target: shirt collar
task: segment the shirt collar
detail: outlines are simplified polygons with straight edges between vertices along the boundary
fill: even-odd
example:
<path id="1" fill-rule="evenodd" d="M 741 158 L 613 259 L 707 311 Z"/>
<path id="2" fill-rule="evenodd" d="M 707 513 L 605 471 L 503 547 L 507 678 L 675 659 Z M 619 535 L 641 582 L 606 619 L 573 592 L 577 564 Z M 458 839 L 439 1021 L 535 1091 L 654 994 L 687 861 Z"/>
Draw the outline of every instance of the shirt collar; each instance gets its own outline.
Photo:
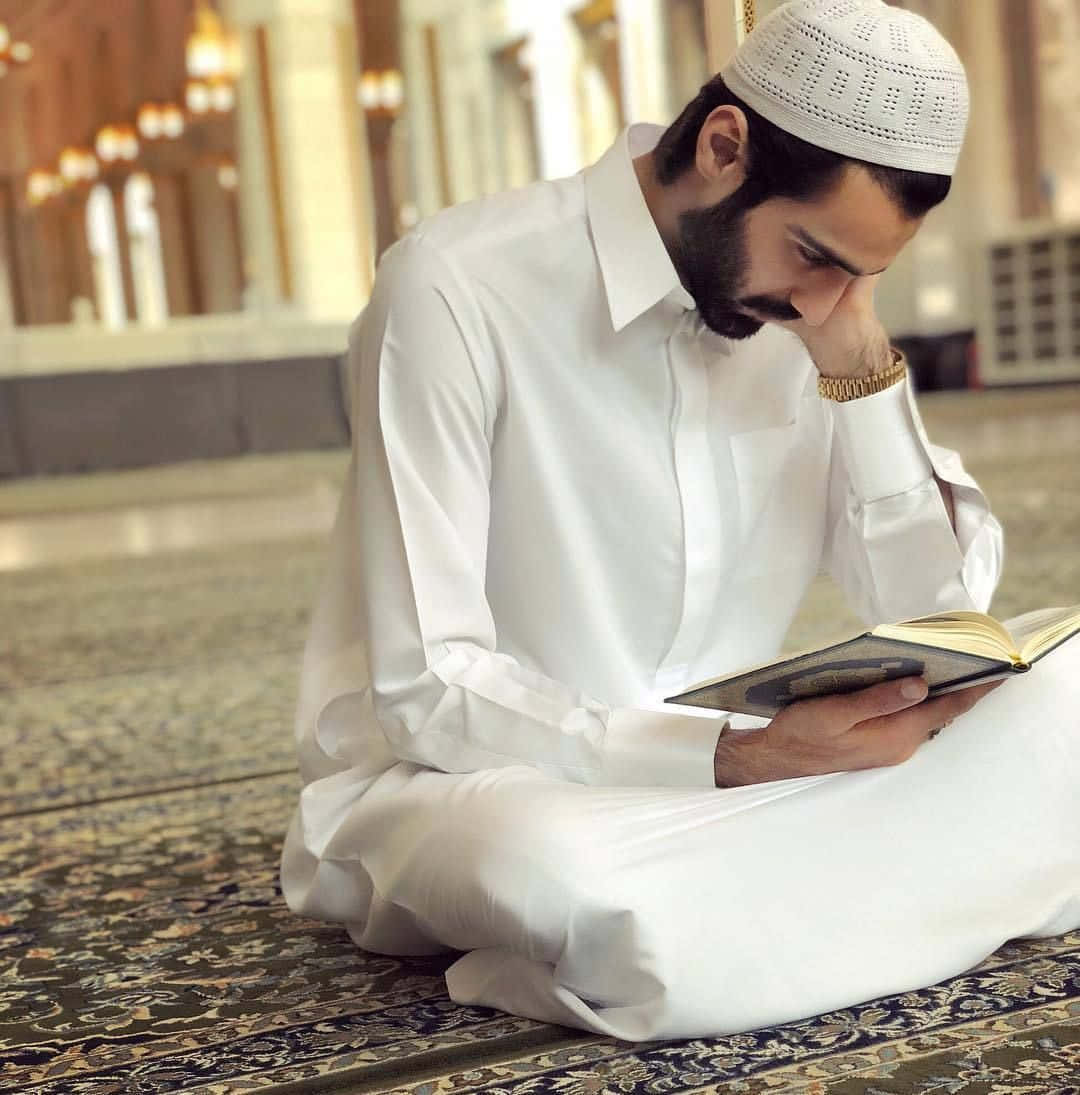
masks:
<path id="1" fill-rule="evenodd" d="M 606 153 L 585 172 L 586 205 L 588 218 L 614 329 L 618 331 L 665 297 L 685 311 L 696 308 L 693 299 L 682 285 L 646 203 L 632 163 L 633 157 L 651 151 L 664 131 L 660 126 L 640 124 L 625 129 Z"/>

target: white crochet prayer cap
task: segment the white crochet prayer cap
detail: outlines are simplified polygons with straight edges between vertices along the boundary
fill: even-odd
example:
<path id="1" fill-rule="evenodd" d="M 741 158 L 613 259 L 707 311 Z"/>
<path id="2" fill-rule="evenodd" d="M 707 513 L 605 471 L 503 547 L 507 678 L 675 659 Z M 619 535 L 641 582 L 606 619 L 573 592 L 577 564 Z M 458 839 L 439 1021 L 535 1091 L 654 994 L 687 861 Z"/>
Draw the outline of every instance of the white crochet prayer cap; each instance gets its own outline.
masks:
<path id="1" fill-rule="evenodd" d="M 754 110 L 785 131 L 822 148 L 876 164 L 945 175 L 953 174 L 968 118 L 969 99 L 964 67 L 948 42 L 923 17 L 877 0 L 791 0 L 773 12 L 749 34 L 721 75 L 727 87 Z"/>

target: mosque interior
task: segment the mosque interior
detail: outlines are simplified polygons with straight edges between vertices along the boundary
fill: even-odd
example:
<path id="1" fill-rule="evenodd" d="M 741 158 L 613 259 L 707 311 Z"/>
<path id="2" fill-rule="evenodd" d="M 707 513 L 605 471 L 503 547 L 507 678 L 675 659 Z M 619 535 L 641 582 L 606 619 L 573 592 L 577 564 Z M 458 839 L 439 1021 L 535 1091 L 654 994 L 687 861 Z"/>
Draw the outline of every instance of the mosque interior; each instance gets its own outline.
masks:
<path id="1" fill-rule="evenodd" d="M 348 396 L 341 360 L 350 324 L 369 296 L 379 255 L 421 219 L 456 202 L 582 169 L 632 120 L 668 121 L 776 0 L 109 0 L 0 0 L 0 730 L 4 775 L 0 806 L 0 1093 L 465 1092 L 894 1092 L 1066 1090 L 1080 1078 L 1080 934 L 1011 942 L 972 971 L 929 988 L 748 1035 L 640 1047 L 450 1002 L 441 975 L 451 959 L 395 959 L 359 952 L 340 927 L 293 917 L 281 899 L 276 859 L 299 784 L 291 742 L 299 659 L 349 454 Z M 880 286 L 880 312 L 910 360 L 930 438 L 961 453 L 1006 529 L 1006 568 L 992 611 L 1001 619 L 1041 606 L 1080 603 L 1080 28 L 1080 0 L 903 0 L 953 40 L 971 75 L 974 113 L 954 191 Z M 787 650 L 802 649 L 858 627 L 837 590 L 824 576 L 812 587 L 788 635 Z"/>

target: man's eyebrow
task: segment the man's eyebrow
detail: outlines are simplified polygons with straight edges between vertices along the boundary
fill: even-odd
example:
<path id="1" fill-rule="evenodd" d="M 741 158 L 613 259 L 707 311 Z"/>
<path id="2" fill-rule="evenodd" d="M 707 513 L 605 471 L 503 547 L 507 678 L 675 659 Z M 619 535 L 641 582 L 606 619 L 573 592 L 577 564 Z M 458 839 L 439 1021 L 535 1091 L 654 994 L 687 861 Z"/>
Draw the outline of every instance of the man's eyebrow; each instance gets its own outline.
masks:
<path id="1" fill-rule="evenodd" d="M 788 229 L 808 247 L 814 250 L 830 263 L 855 277 L 867 276 L 865 272 L 840 256 L 826 245 L 819 241 L 804 229 L 797 225 L 787 225 Z M 885 268 L 871 273 L 882 273 Z"/>

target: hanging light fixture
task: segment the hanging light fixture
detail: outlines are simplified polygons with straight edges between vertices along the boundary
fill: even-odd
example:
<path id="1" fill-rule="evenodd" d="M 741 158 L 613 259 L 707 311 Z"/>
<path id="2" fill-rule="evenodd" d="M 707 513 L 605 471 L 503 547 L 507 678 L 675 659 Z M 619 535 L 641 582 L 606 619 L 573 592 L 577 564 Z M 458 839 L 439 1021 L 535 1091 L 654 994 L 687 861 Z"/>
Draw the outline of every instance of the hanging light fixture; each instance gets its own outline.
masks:
<path id="1" fill-rule="evenodd" d="M 219 185 L 227 191 L 231 191 L 237 188 L 239 181 L 239 175 L 236 165 L 230 161 L 225 161 L 220 163 L 217 169 L 217 177 Z"/>
<path id="2" fill-rule="evenodd" d="M 381 92 L 380 75 L 377 71 L 368 70 L 361 73 L 358 84 L 357 95 L 358 101 L 365 112 L 373 112 L 379 108 L 381 101 Z"/>
<path id="3" fill-rule="evenodd" d="M 6 25 L 0 21 L 0 76 L 4 75 L 12 66 L 24 64 L 33 58 L 33 49 L 28 43 L 21 41 L 13 41 Z"/>
<path id="4" fill-rule="evenodd" d="M 184 131 L 185 126 L 184 113 L 176 103 L 167 103 L 161 109 L 161 121 L 163 135 L 168 139 L 178 139 Z"/>
<path id="5" fill-rule="evenodd" d="M 77 150 L 73 148 L 66 148 L 61 154 L 59 160 L 59 172 L 65 183 L 73 184 L 81 178 L 82 167 L 81 158 Z"/>
<path id="6" fill-rule="evenodd" d="M 106 125 L 100 129 L 95 138 L 95 151 L 101 162 L 105 164 L 111 164 L 119 158 L 119 140 L 118 127 L 111 125 Z"/>
<path id="7" fill-rule="evenodd" d="M 94 182 L 100 173 L 98 161 L 94 154 L 88 149 L 68 146 L 61 154 L 58 165 L 59 175 L 68 188 L 74 187 L 84 182 Z"/>
<path id="8" fill-rule="evenodd" d="M 63 191 L 63 180 L 57 175 L 51 172 L 42 170 L 36 170 L 29 175 L 27 182 L 27 201 L 32 206 L 39 206 Z"/>
<path id="9" fill-rule="evenodd" d="M 365 70 L 360 76 L 357 88 L 357 100 L 368 115 L 394 118 L 400 111 L 404 100 L 404 82 L 401 72 L 396 69 L 386 70 Z"/>
<path id="10" fill-rule="evenodd" d="M 201 80 L 189 80 L 185 89 L 185 100 L 189 113 L 198 116 L 206 115 L 210 113 L 223 114 L 229 113 L 235 108 L 236 100 L 235 88 L 230 80 L 222 78 L 207 81 Z"/>
<path id="11" fill-rule="evenodd" d="M 182 111 L 176 103 L 158 103 L 148 102 L 139 109 L 136 119 L 136 127 L 139 136 L 148 141 L 178 138 L 184 132 L 184 117 Z"/>
<path id="12" fill-rule="evenodd" d="M 188 111 L 193 115 L 199 116 L 208 113 L 211 108 L 211 95 L 210 86 L 202 80 L 189 80 L 185 88 L 185 101 Z"/>
<path id="13" fill-rule="evenodd" d="M 186 64 L 188 75 L 194 79 L 210 79 L 227 74 L 230 52 L 229 43 L 224 31 L 220 18 L 210 6 L 208 0 L 197 0 L 194 16 L 195 28 L 186 43 Z"/>
<path id="14" fill-rule="evenodd" d="M 118 135 L 118 150 L 120 159 L 126 161 L 134 161 L 138 155 L 139 149 L 139 142 L 134 127 L 126 123 L 117 127 Z"/>
<path id="15" fill-rule="evenodd" d="M 212 114 L 228 114 L 236 107 L 235 79 L 240 70 L 240 53 L 238 41 L 226 32 L 221 19 L 211 7 L 208 0 L 196 0 L 193 30 L 186 43 L 186 66 L 189 79 L 185 88 L 185 104 L 190 115 L 197 117 Z"/>
<path id="16" fill-rule="evenodd" d="M 136 124 L 139 134 L 147 140 L 154 140 L 160 138 L 163 134 L 164 123 L 161 109 L 156 103 L 146 103 L 139 110 L 136 119 Z"/>
<path id="17" fill-rule="evenodd" d="M 132 161 L 137 157 L 139 150 L 138 138 L 134 127 L 126 123 L 105 125 L 98 133 L 95 140 L 95 150 L 100 161 L 106 165 L 121 161 Z"/>
<path id="18" fill-rule="evenodd" d="M 224 79 L 219 79 L 211 82 L 210 87 L 210 101 L 212 109 L 218 113 L 228 113 L 235 107 L 235 91 L 231 82 Z"/>

